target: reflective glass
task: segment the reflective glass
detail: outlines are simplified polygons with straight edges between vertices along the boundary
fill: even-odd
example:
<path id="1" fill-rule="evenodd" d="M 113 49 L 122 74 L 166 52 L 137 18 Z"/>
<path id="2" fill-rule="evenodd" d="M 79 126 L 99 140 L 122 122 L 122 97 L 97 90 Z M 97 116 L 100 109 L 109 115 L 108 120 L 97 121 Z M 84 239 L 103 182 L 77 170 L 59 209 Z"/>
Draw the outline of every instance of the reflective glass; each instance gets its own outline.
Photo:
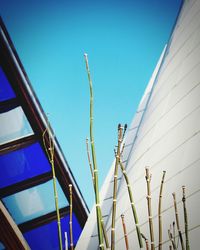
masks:
<path id="1" fill-rule="evenodd" d="M 13 218 L 17 224 L 19 224 L 35 218 L 46 214 L 51 212 L 55 210 L 54 194 L 53 189 L 53 182 L 52 180 L 45 183 L 17 193 L 6 197 L 2 199 L 5 205 Z M 68 206 L 68 202 L 57 180 L 57 187 L 59 203 L 59 208 L 64 208 L 62 207 Z"/>
<path id="2" fill-rule="evenodd" d="M 8 153 L 0 156 L 0 188 L 6 187 L 7 186 L 24 180 L 41 174 L 47 172 L 51 171 L 51 167 L 39 143 L 35 143 L 25 148 L 11 152 Z"/>
<path id="3" fill-rule="evenodd" d="M 58 222 L 54 221 L 50 223 L 42 226 L 30 231 L 25 233 L 24 236 L 28 243 L 31 249 L 32 250 L 42 250 L 46 249 L 51 250 L 58 250 L 59 248 L 59 243 L 57 229 L 57 223 Z M 82 230 L 75 215 L 73 213 L 73 231 L 74 245 L 76 245 Z M 65 249 L 65 242 L 64 232 L 68 231 L 67 232 L 68 236 L 68 239 L 70 239 L 69 230 L 69 215 L 67 216 L 62 218 L 61 221 L 62 235 L 63 249 Z M 68 241 L 68 243 L 68 248 L 70 245 Z"/>
<path id="4" fill-rule="evenodd" d="M 33 134 L 33 132 L 27 119 L 21 107 L 17 107 L 17 108 L 11 110 L 0 114 L 0 145 L 5 143 L 11 141 Z"/>
<path id="5" fill-rule="evenodd" d="M 0 240 L 0 250 L 5 250 L 5 248 L 2 242 Z"/>
<path id="6" fill-rule="evenodd" d="M 15 95 L 10 85 L 4 72 L 2 68 L 0 66 L 0 101 L 4 101 L 12 98 L 15 98 Z"/>

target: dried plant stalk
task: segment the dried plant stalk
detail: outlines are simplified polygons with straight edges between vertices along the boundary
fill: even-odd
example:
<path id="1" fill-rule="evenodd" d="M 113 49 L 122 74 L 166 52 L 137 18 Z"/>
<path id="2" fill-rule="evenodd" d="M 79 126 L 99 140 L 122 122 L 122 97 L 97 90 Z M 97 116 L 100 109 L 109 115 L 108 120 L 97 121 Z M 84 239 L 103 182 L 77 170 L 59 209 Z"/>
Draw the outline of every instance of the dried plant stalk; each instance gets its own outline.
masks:
<path id="1" fill-rule="evenodd" d="M 151 245 L 151 250 L 155 250 L 154 235 L 153 223 L 152 216 L 151 198 L 151 187 L 150 189 L 151 176 L 149 172 L 149 168 L 147 167 L 145 168 L 146 172 L 146 177 L 145 175 L 147 186 L 147 200 L 148 210 L 149 226 L 150 233 Z"/>
<path id="2" fill-rule="evenodd" d="M 132 191 L 128 176 L 126 170 L 121 161 L 122 160 L 119 160 L 119 164 L 121 168 L 121 170 L 125 179 L 128 191 L 129 197 L 130 202 L 131 206 L 134 219 L 136 228 L 137 236 L 140 248 L 143 248 L 143 244 L 140 230 L 138 218 L 134 202 L 133 198 Z"/>
<path id="3" fill-rule="evenodd" d="M 122 140 L 123 133 L 122 135 L 123 128 L 120 123 L 118 126 L 118 143 L 116 155 L 115 167 L 114 174 L 114 179 L 113 196 L 112 214 L 111 232 L 111 250 L 114 250 L 115 248 L 115 227 L 116 209 L 116 204 L 117 198 L 116 200 L 117 192 L 117 184 L 118 172 L 118 168 L 120 157 L 120 152 Z"/>
<path id="4" fill-rule="evenodd" d="M 103 237 L 101 221 L 100 201 L 99 192 L 98 175 L 98 171 L 96 157 L 95 147 L 94 143 L 93 128 L 93 90 L 89 67 L 88 58 L 87 54 L 84 54 L 85 61 L 89 84 L 90 92 L 90 140 L 92 156 L 93 165 L 94 181 L 95 198 L 96 208 L 97 225 L 99 242 L 99 248 L 102 250 L 104 250 Z"/>
<path id="5" fill-rule="evenodd" d="M 163 172 L 160 188 L 159 197 L 158 212 L 158 216 L 159 224 L 158 222 L 159 232 L 159 242 L 158 249 L 161 250 L 162 250 L 162 214 L 161 216 L 162 210 L 162 198 L 163 188 L 164 180 L 166 172 L 167 171 L 163 171 Z"/>
<path id="6" fill-rule="evenodd" d="M 51 165 L 52 171 L 53 182 L 54 198 L 56 211 L 57 219 L 58 232 L 59 242 L 59 249 L 61 250 L 63 249 L 62 244 L 62 237 L 61 228 L 60 215 L 58 201 L 58 196 L 56 182 L 55 166 L 54 163 L 54 145 L 53 140 L 50 135 L 50 126 L 48 122 L 48 126 L 47 128 L 43 133 L 42 137 L 43 139 L 43 143 L 46 153 Z M 45 140 L 45 134 L 48 133 L 48 141 L 49 145 L 47 147 Z"/>
<path id="7" fill-rule="evenodd" d="M 70 205 L 70 219 L 69 223 L 70 229 L 70 249 L 72 250 L 74 249 L 73 238 L 73 227 L 72 222 L 73 224 L 72 219 L 73 204 L 72 197 L 72 186 L 73 185 L 69 184 L 69 190 L 70 202 L 69 207 Z"/>
<path id="8" fill-rule="evenodd" d="M 171 242 L 173 249 L 173 250 L 177 250 L 176 244 L 174 240 L 173 236 L 170 229 L 169 228 L 168 233 L 169 239 Z"/>
<path id="9" fill-rule="evenodd" d="M 186 250 L 190 250 L 189 238 L 188 231 L 188 219 L 186 205 L 186 199 L 185 190 L 185 186 L 182 186 L 182 191 L 183 195 L 182 200 L 183 204 L 184 216 L 185 232 L 186 242 Z"/>
<path id="10" fill-rule="evenodd" d="M 93 167 L 91 161 L 89 149 L 88 137 L 86 140 L 86 146 L 88 161 L 90 168 L 91 174 L 92 176 L 93 186 L 94 188 L 94 174 Z M 109 248 L 110 247 L 108 239 L 107 234 L 105 227 L 104 222 L 102 215 L 101 208 L 100 208 L 101 224 L 104 238 L 105 242 L 106 248 Z"/>
<path id="11" fill-rule="evenodd" d="M 124 218 L 124 214 L 121 215 L 123 229 L 125 242 L 126 248 L 126 250 L 129 250 L 129 246 L 127 233 L 126 226 Z"/>
<path id="12" fill-rule="evenodd" d="M 182 235 L 180 228 L 179 219 L 178 210 L 177 208 L 176 195 L 175 193 L 172 193 L 173 196 L 174 206 L 175 213 L 176 223 L 177 228 L 180 241 L 182 249 L 183 250 L 185 250 L 185 248 Z"/>
<path id="13" fill-rule="evenodd" d="M 148 240 L 145 236 L 145 235 L 141 233 L 141 237 L 143 238 L 145 242 L 146 250 L 149 250 L 149 245 Z"/>

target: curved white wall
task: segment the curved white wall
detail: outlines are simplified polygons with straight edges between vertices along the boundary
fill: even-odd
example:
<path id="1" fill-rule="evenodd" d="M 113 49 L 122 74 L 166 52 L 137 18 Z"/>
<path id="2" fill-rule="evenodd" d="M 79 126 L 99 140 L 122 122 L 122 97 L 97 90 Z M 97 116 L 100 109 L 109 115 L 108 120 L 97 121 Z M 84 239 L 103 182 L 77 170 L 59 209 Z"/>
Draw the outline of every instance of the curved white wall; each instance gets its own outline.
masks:
<path id="1" fill-rule="evenodd" d="M 159 187 L 163 169 L 167 171 L 164 187 L 163 200 L 163 240 L 164 242 L 163 249 L 169 249 L 169 243 L 167 231 L 170 225 L 174 220 L 174 214 L 172 192 L 176 192 L 180 217 L 180 222 L 183 232 L 184 230 L 182 202 L 182 185 L 186 186 L 188 212 L 189 220 L 189 234 L 191 246 L 191 250 L 195 250 L 199 249 L 200 241 L 200 218 L 199 214 L 200 208 L 200 95 L 200 1 L 198 0 L 185 1 L 165 55 L 152 92 L 141 101 L 138 111 L 145 104 L 149 96 L 150 98 L 146 111 L 137 113 L 130 127 L 125 140 L 127 147 L 124 158 L 128 173 L 134 192 L 134 196 L 142 231 L 149 239 L 146 194 L 146 184 L 144 176 L 145 172 L 144 167 L 149 165 L 152 176 L 152 195 L 153 217 L 155 236 L 155 244 L 158 245 L 158 218 L 157 218 Z M 129 241 L 131 249 L 139 249 L 126 187 L 124 180 L 120 179 L 117 201 L 116 242 L 116 249 L 125 249 L 120 215 L 124 213 L 127 226 Z M 76 249 L 97 249 L 98 243 L 98 238 L 96 232 L 95 210 L 93 209 L 79 241 Z M 103 198 L 102 210 L 106 222 L 109 235 L 111 220 L 110 212 L 112 201 L 112 183 L 113 165 L 102 188 L 101 195 Z M 139 128 L 135 133 L 135 125 L 138 121 Z"/>

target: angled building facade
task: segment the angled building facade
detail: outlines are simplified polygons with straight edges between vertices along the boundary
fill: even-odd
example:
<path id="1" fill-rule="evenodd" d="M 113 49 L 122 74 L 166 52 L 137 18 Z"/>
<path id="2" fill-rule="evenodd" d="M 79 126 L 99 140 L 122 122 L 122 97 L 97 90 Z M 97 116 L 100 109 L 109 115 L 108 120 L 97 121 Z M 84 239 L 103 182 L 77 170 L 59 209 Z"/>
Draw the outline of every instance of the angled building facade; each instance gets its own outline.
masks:
<path id="1" fill-rule="evenodd" d="M 188 224 L 190 245 L 190 249 L 199 249 L 200 239 L 200 218 L 199 214 L 200 208 L 200 128 L 200 14 L 200 0 L 189 0 L 184 1 L 169 41 L 154 72 L 140 103 L 136 114 L 124 140 L 125 146 L 123 161 L 131 183 L 135 205 L 138 213 L 140 227 L 142 232 L 150 241 L 148 219 L 147 204 L 146 195 L 147 197 L 145 174 L 145 167 L 148 166 L 152 175 L 151 185 L 152 195 L 152 207 L 155 238 L 155 246 L 158 247 L 158 204 L 160 184 L 163 170 L 166 174 L 163 193 L 162 215 L 163 225 L 163 250 L 169 249 L 170 242 L 168 235 L 168 230 L 175 219 L 172 194 L 174 191 L 176 195 L 180 222 L 183 238 L 185 234 L 182 200 L 182 185 L 186 185 L 186 197 L 189 223 Z M 116 250 L 125 249 L 125 244 L 122 224 L 120 215 L 124 213 L 130 249 L 140 249 L 138 244 L 135 226 L 125 180 L 121 174 L 119 174 L 118 182 L 116 228 Z M 101 189 L 102 212 L 108 234 L 110 237 L 113 185 L 114 162 Z M 95 207 L 91 213 L 77 245 L 77 250 L 94 249 L 98 249 L 98 237 L 97 233 Z M 178 235 L 176 231 L 176 240 Z M 179 249 L 181 249 L 179 241 Z"/>
<path id="2" fill-rule="evenodd" d="M 18 56 L 7 32 L 2 20 L 0 20 L 0 200 L 0 249 L 26 249 L 45 250 L 43 249 L 55 250 L 59 249 L 59 244 L 57 230 L 57 226 L 53 187 L 52 172 L 51 165 L 44 146 L 44 141 L 48 146 L 48 135 L 42 136 L 48 125 L 47 119 L 33 90 Z M 75 246 L 77 241 L 88 216 L 88 209 L 60 147 L 59 144 L 50 131 L 50 136 L 53 141 L 55 151 L 54 156 L 56 176 L 63 240 L 64 247 L 64 232 L 67 232 L 69 237 L 69 184 L 73 184 L 73 199 L 74 207 L 73 214 L 74 242 Z"/>

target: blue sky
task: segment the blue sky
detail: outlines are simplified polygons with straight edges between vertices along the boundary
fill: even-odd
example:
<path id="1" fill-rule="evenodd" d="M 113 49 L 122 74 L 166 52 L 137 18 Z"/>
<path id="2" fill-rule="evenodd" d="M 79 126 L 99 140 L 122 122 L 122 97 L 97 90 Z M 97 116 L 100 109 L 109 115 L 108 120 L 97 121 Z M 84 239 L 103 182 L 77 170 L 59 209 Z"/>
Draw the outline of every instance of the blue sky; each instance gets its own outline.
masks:
<path id="1" fill-rule="evenodd" d="M 85 148 L 85 139 L 89 134 L 89 89 L 83 54 L 87 51 L 94 88 L 94 134 L 96 146 L 100 185 L 102 185 L 105 177 L 114 158 L 113 149 L 117 141 L 117 123 L 130 123 L 158 59 L 168 39 L 182 0 L 170 0 L 166 1 L 158 0 L 104 0 L 98 1 L 84 0 L 45 0 L 41 1 L 25 0 L 15 1 L 8 0 L 0 2 L 0 13 L 7 27 L 9 33 L 31 82 L 45 112 L 50 114 L 50 121 L 65 155 L 89 208 L 91 208 L 94 200 L 93 189 Z"/>

